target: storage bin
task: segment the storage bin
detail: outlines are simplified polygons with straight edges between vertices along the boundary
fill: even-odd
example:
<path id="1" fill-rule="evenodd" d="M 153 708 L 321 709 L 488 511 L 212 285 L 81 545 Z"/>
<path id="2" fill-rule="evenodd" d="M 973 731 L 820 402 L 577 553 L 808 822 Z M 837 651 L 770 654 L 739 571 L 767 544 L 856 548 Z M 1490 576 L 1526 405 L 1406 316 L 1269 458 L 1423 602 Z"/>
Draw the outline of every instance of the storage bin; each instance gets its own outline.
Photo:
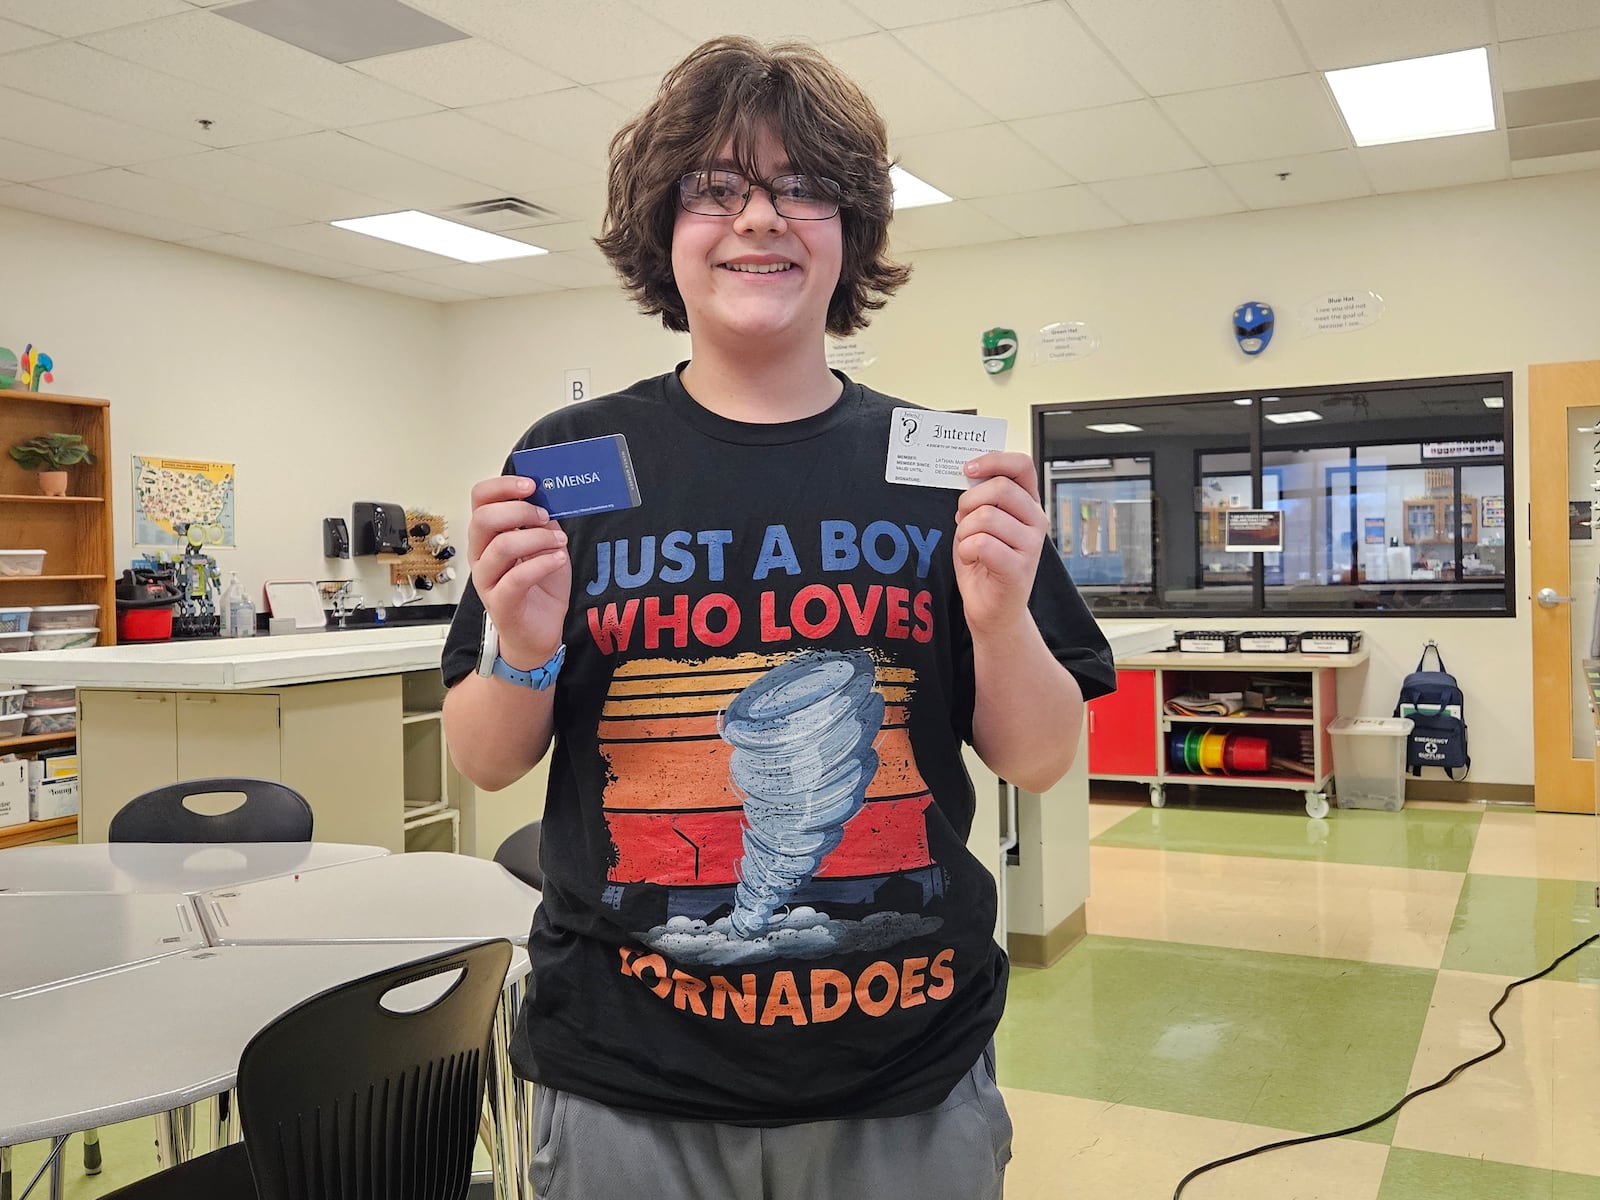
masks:
<path id="1" fill-rule="evenodd" d="M 0 690 L 0 716 L 7 716 L 22 712 L 27 706 L 27 691 L 22 688 Z"/>
<path id="2" fill-rule="evenodd" d="M 37 651 L 46 650 L 60 650 L 97 645 L 99 638 L 99 630 L 96 626 L 87 628 L 70 628 L 45 631 L 34 631 L 28 635 L 32 639 L 30 649 Z"/>
<path id="3" fill-rule="evenodd" d="M 13 714 L 0 715 L 0 739 L 7 739 L 19 737 L 24 735 L 27 718 L 27 714 L 19 711 Z"/>
<path id="4" fill-rule="evenodd" d="M 75 776 L 53 780 L 40 780 L 32 790 L 30 807 L 34 821 L 54 819 L 79 814 L 79 778 Z"/>
<path id="5" fill-rule="evenodd" d="M 31 613 L 31 623 L 25 627 L 35 632 L 58 630 L 92 628 L 98 625 L 100 605 L 95 604 L 35 606 Z"/>
<path id="6" fill-rule="evenodd" d="M 71 685 L 24 685 L 23 692 L 22 711 L 29 712 L 44 709 L 76 706 L 76 688 Z"/>
<path id="7" fill-rule="evenodd" d="M 0 633 L 0 654 L 27 651 L 31 648 L 31 640 L 34 634 L 27 632 L 16 632 L 12 633 Z"/>
<path id="8" fill-rule="evenodd" d="M 22 734 L 28 736 L 74 732 L 76 727 L 76 707 L 59 707 L 47 709 L 38 709 L 21 714 L 24 719 Z"/>
<path id="9" fill-rule="evenodd" d="M 0 632 L 10 633 L 25 632 L 29 629 L 31 615 L 33 610 L 27 606 L 16 606 L 14 607 L 0 608 Z"/>
<path id="10" fill-rule="evenodd" d="M 28 765 L 25 760 L 0 761 L 0 827 L 22 824 L 30 820 Z"/>
<path id="11" fill-rule="evenodd" d="M 0 576 L 36 576 L 42 573 L 46 551 L 42 549 L 9 549 L 0 551 Z"/>
<path id="12" fill-rule="evenodd" d="M 1257 653 L 1285 653 L 1294 651 L 1298 644 L 1299 635 L 1293 632 L 1279 631 L 1242 631 L 1238 634 L 1237 643 L 1239 651 Z"/>
<path id="13" fill-rule="evenodd" d="M 1237 646 L 1236 634 L 1231 631 L 1209 630 L 1176 631 L 1175 636 L 1177 647 L 1180 652 L 1205 653 L 1223 653 L 1233 651 Z"/>
<path id="14" fill-rule="evenodd" d="M 1358 631 L 1304 631 L 1299 634 L 1299 648 L 1301 653 L 1314 654 L 1352 654 L 1361 648 L 1362 634 Z"/>
<path id="15" fill-rule="evenodd" d="M 1339 807 L 1400 811 L 1403 806 L 1406 744 L 1413 722 L 1408 718 L 1339 718 L 1328 725 L 1333 750 L 1336 802 Z"/>

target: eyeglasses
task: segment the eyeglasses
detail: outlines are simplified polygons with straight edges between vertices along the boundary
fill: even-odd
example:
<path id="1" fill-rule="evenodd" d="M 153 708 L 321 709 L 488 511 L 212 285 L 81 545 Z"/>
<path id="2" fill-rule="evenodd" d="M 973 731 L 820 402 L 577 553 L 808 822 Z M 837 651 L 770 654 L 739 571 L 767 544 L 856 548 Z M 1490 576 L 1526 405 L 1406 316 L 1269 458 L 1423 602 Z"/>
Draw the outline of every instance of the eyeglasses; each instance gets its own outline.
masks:
<path id="1" fill-rule="evenodd" d="M 833 217 L 840 211 L 841 187 L 835 181 L 819 176 L 796 174 L 780 176 L 764 183 L 755 183 L 739 173 L 726 170 L 703 170 L 687 173 L 679 179 L 679 197 L 683 208 L 692 213 L 711 216 L 736 216 L 744 210 L 755 187 L 759 186 L 768 193 L 775 211 L 784 218 L 798 220 L 821 220 Z"/>

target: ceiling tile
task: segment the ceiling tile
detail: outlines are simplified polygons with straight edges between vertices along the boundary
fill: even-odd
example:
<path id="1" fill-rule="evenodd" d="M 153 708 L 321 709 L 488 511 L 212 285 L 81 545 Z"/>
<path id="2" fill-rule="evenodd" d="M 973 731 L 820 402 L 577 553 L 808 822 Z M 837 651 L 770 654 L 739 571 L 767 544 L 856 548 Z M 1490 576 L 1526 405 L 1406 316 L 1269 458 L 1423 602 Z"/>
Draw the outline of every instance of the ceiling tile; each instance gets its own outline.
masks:
<path id="1" fill-rule="evenodd" d="M 124 165 L 169 156 L 192 154 L 205 147 L 193 140 L 172 137 L 53 101 L 0 87 L 0 134 L 20 142 L 111 165 Z"/>
<path id="2" fill-rule="evenodd" d="M 501 231 L 508 236 L 513 236 L 553 252 L 569 251 L 591 247 L 594 234 L 590 225 L 579 220 L 553 224 L 525 226 Z"/>
<path id="3" fill-rule="evenodd" d="M 1600 76 L 1600 28 L 1569 33 L 1503 42 L 1498 45 L 1498 66 L 1494 76 L 1502 91 L 1514 91 L 1586 81 Z"/>
<path id="4" fill-rule="evenodd" d="M 192 11 L 186 0 L 3 0 L 0 7 L 6 17 L 60 37 L 73 38 L 159 17 Z"/>
<path id="5" fill-rule="evenodd" d="M 178 136 L 189 136 L 208 145 L 223 146 L 308 132 L 312 125 L 262 105 L 223 94 L 67 40 L 6 56 L 3 77 L 8 87 Z M 202 131 L 197 122 L 201 117 L 215 122 L 211 129 Z"/>
<path id="6" fill-rule="evenodd" d="M 1363 173 L 1360 162 L 1353 150 L 1346 149 L 1317 154 L 1285 157 L 1261 162 L 1232 164 L 1218 167 L 1216 172 L 1251 209 L 1258 209 L 1320 203 L 1372 194 L 1373 189 Z M 1288 173 L 1288 179 L 1279 179 L 1280 173 Z"/>
<path id="7" fill-rule="evenodd" d="M 201 154 L 160 160 L 133 168 L 141 173 L 272 208 L 303 220 L 325 221 L 375 213 L 384 209 L 384 201 L 369 194 L 351 191 L 326 182 L 278 168 L 224 149 Z"/>
<path id="8" fill-rule="evenodd" d="M 1255 161 L 1281 155 L 1304 154 L 1349 147 L 1350 142 L 1340 117 L 1319 76 L 1302 75 L 1164 97 L 1158 103 L 1176 126 L 1210 163 Z"/>
<path id="9" fill-rule="evenodd" d="M 1357 150 L 1366 173 L 1378 192 L 1383 193 L 1454 186 L 1503 179 L 1509 176 L 1509 152 L 1506 134 L 1502 131 L 1488 132 L 1362 148 Z"/>
<path id="10" fill-rule="evenodd" d="M 1193 91 L 1304 72 L 1307 66 L 1273 0 L 1145 0 L 1136 4 L 1121 0 L 1072 0 L 1072 7 L 1082 21 L 1144 89 L 1154 95 Z"/>
<path id="11" fill-rule="evenodd" d="M 53 35 L 0 18 L 0 54 L 48 43 L 54 40 Z"/>
<path id="12" fill-rule="evenodd" d="M 540 188 L 593 178 L 598 173 L 572 160 L 452 111 L 357 127 L 347 131 L 353 137 L 465 177 L 480 178 L 492 186 L 489 195 L 524 195 Z"/>
<path id="13" fill-rule="evenodd" d="M 911 209 L 896 215 L 890 227 L 892 249 L 896 251 L 921 250 L 990 243 L 1017 239 L 1016 232 L 980 210 L 972 203 L 957 203 Z"/>
<path id="14" fill-rule="evenodd" d="M 1592 0 L 1492 0 L 1497 29 L 1501 39 L 1510 40 L 1575 31 L 1600 27 L 1600 6 Z"/>
<path id="15" fill-rule="evenodd" d="M 1512 162 L 1512 176 L 1518 178 L 1581 171 L 1600 170 L 1600 150 L 1568 155 L 1518 161 Z"/>
<path id="16" fill-rule="evenodd" d="M 75 174 L 80 174 L 102 169 L 105 165 L 0 138 L 0 180 L 12 182 L 28 182 Z"/>
<path id="17" fill-rule="evenodd" d="M 649 74 L 628 79 L 604 82 L 593 85 L 593 90 L 622 105 L 632 113 L 640 112 L 655 98 L 661 82 L 660 74 Z"/>
<path id="18" fill-rule="evenodd" d="M 500 297 L 541 293 L 559 289 L 552 285 L 507 269 L 507 263 L 486 263 L 482 264 L 458 264 L 407 271 L 404 276 L 409 280 L 452 288 L 485 297 Z"/>
<path id="19" fill-rule="evenodd" d="M 697 43 L 722 35 L 741 34 L 767 43 L 797 40 L 819 42 L 871 33 L 878 27 L 841 0 L 810 0 L 803 4 L 754 5 L 745 0 L 633 0 L 633 6 Z"/>
<path id="20" fill-rule="evenodd" d="M 212 230 L 234 233 L 289 224 L 294 220 L 293 215 L 204 191 L 179 183 L 140 174 L 130 169 L 115 168 L 81 175 L 74 175 L 43 182 L 39 186 L 45 189 L 158 217 L 174 219 Z"/>
<path id="21" fill-rule="evenodd" d="M 236 154 L 359 192 L 370 193 L 394 208 L 434 209 L 479 201 L 497 194 L 492 184 L 444 172 L 424 163 L 361 141 L 342 133 L 330 131 L 234 148 Z"/>
<path id="22" fill-rule="evenodd" d="M 1079 180 L 1094 181 L 1182 170 L 1203 166 L 1204 162 L 1152 100 L 1139 101 L 1013 122 L 1012 129 Z"/>
<path id="23" fill-rule="evenodd" d="M 436 302 L 458 302 L 485 298 L 485 292 L 466 291 L 398 273 L 377 273 L 346 279 L 347 283 Z"/>
<path id="24" fill-rule="evenodd" d="M 896 37 L 960 90 L 998 117 L 1010 120 L 1139 99 L 1139 90 L 1103 49 L 1092 40 L 1064 6 L 1050 1 L 984 16 L 900 30 Z"/>
<path id="25" fill-rule="evenodd" d="M 508 260 L 502 264 L 506 270 L 541 282 L 552 288 L 620 287 L 617 276 L 608 266 L 596 264 L 584 255 L 562 253 Z M 537 240 L 535 231 L 524 231 L 521 236 L 526 240 Z"/>
<path id="26" fill-rule="evenodd" d="M 1033 237 L 1055 235 L 1125 225 L 1125 221 L 1085 187 L 1073 186 L 974 200 L 971 205 L 1024 236 Z"/>
<path id="27" fill-rule="evenodd" d="M 464 109 L 463 115 L 557 152 L 598 172 L 604 172 L 608 165 L 608 147 L 611 137 L 631 115 L 628 109 L 588 88 L 576 87 L 558 91 Z"/>
<path id="28" fill-rule="evenodd" d="M 448 258 L 321 223 L 309 223 L 255 232 L 254 238 L 265 242 L 374 271 L 402 271 L 452 263 Z"/>
<path id="29" fill-rule="evenodd" d="M 409 0 L 410 5 L 471 34 L 495 43 L 578 82 L 588 84 L 655 73 L 658 77 L 694 49 L 695 41 L 677 33 L 621 0 L 588 0 L 575 4 L 557 0 Z"/>
<path id="30" fill-rule="evenodd" d="M 1068 185 L 1073 179 L 1002 124 L 902 139 L 893 148 L 904 168 L 954 197 L 963 199 Z"/>
<path id="31" fill-rule="evenodd" d="M 470 38 L 347 64 L 353 69 L 413 93 L 448 108 L 459 108 L 531 95 L 572 86 L 569 79 L 480 39 Z"/>
<path id="32" fill-rule="evenodd" d="M 891 35 L 882 33 L 828 44 L 823 51 L 866 92 L 887 125 L 891 143 L 899 138 L 987 124 L 994 116 L 950 84 Z"/>
<path id="33" fill-rule="evenodd" d="M 193 248 L 330 278 L 348 278 L 360 270 L 346 262 L 342 262 L 296 251 L 241 235 L 228 234 L 189 241 L 185 243 Z"/>
<path id="34" fill-rule="evenodd" d="M 162 241 L 181 241 L 209 236 L 217 231 L 163 217 L 156 217 L 27 185 L 0 187 L 0 207 L 19 209 Z"/>
<path id="35" fill-rule="evenodd" d="M 996 12 L 1028 3 L 1032 0 L 852 0 L 853 6 L 886 29 L 942 21 Z"/>
<path id="36" fill-rule="evenodd" d="M 85 39 L 86 44 L 144 67 L 325 127 L 379 121 L 433 111 L 436 104 L 210 12 L 192 11 L 188 14 L 104 33 Z M 308 130 L 303 127 L 237 140 L 263 140 Z"/>
<path id="37" fill-rule="evenodd" d="M 1409 0 L 1401 5 L 1389 0 L 1282 0 L 1284 9 L 1313 66 L 1323 71 L 1431 55 L 1491 44 L 1495 39 L 1487 5 L 1450 0 Z"/>
<path id="38" fill-rule="evenodd" d="M 1213 170 L 1202 169 L 1176 173 L 1099 183 L 1087 186 L 1117 213 L 1134 223 L 1149 223 L 1192 218 L 1241 211 L 1241 204 Z"/>

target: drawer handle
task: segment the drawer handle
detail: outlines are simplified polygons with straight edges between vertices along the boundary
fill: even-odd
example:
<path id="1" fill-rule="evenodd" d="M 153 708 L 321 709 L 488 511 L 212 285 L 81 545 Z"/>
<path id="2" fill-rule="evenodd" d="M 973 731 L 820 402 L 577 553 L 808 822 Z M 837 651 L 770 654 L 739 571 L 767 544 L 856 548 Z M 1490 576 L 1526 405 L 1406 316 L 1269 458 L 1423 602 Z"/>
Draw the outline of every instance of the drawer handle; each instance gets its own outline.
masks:
<path id="1" fill-rule="evenodd" d="M 159 695 L 145 695 L 137 694 L 133 697 L 136 703 L 152 703 L 163 704 L 167 702 L 167 697 Z"/>
<path id="2" fill-rule="evenodd" d="M 215 697 L 205 697 L 185 696 L 181 698 L 184 703 L 195 704 L 215 704 L 217 701 Z"/>

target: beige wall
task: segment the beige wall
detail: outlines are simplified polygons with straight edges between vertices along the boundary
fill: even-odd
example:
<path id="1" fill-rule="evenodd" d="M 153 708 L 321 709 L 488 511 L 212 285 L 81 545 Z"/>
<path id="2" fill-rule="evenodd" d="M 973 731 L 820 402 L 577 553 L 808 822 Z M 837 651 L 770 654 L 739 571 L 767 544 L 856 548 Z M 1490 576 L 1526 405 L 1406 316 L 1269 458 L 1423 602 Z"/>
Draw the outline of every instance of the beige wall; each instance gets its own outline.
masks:
<path id="1" fill-rule="evenodd" d="M 1010 419 L 1012 445 L 1027 444 L 1031 404 L 1257 387 L 1277 387 L 1512 370 L 1520 607 L 1529 595 L 1526 532 L 1526 368 L 1529 363 L 1600 357 L 1600 296 L 1592 284 L 1600 263 L 1600 173 L 1581 174 L 916 254 L 914 279 L 862 336 L 878 360 L 859 377 L 875 388 L 929 405 L 977 408 Z M 681 341 L 634 314 L 620 295 L 595 291 L 450 306 L 445 315 L 453 394 L 488 441 L 460 466 L 466 479 L 496 468 L 511 440 L 538 414 L 561 402 L 563 370 L 589 365 L 600 391 L 664 370 L 687 353 Z M 1531 651 L 1526 612 L 1516 619 L 1252 621 L 1264 627 L 1365 627 L 1372 662 L 1344 684 L 1342 709 L 1385 716 L 1425 637 L 1436 637 L 1469 698 L 1475 781 L 1532 784 Z M 1028 333 L 1055 321 L 1087 321 L 1102 339 L 1098 353 L 1070 363 L 1019 367 L 1007 377 L 987 378 L 979 365 L 979 332 L 997 324 Z M 1300 303 L 1335 288 L 1373 290 L 1385 298 L 1385 316 L 1366 331 L 1304 337 L 1292 319 Z M 1256 360 L 1239 354 L 1227 317 L 1246 298 L 1274 303 L 1281 323 L 1270 349 Z"/>

